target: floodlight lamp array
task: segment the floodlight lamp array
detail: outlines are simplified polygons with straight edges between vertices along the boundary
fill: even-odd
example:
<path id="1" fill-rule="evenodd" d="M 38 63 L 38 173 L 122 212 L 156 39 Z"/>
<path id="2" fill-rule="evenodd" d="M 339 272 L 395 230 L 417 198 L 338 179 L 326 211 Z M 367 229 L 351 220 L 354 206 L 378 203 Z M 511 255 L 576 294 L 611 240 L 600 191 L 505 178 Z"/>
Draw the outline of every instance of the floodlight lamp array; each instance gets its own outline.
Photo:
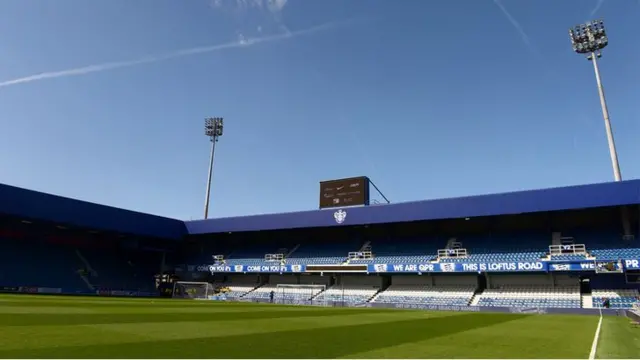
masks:
<path id="1" fill-rule="evenodd" d="M 205 135 L 211 137 L 217 137 L 222 136 L 223 132 L 223 118 L 219 117 L 217 118 L 209 118 L 205 119 Z"/>
<path id="2" fill-rule="evenodd" d="M 573 49 L 576 53 L 583 54 L 587 54 L 596 53 L 608 45 L 608 38 L 605 30 L 603 20 L 595 20 L 593 21 L 578 25 L 573 28 L 569 29 L 570 40 L 571 40 Z"/>

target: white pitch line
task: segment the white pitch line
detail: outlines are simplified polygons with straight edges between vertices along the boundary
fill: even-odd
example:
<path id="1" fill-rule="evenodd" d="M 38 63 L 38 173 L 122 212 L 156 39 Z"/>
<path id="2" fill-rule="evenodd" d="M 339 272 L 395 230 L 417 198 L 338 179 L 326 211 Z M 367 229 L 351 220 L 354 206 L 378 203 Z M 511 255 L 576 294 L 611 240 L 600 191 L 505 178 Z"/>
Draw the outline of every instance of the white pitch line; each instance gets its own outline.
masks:
<path id="1" fill-rule="evenodd" d="M 600 315 L 598 323 L 594 337 L 592 344 L 591 349 L 589 356 L 589 360 L 593 360 L 595 359 L 598 342 L 601 329 L 602 321 L 603 319 L 601 309 L 600 311 Z"/>

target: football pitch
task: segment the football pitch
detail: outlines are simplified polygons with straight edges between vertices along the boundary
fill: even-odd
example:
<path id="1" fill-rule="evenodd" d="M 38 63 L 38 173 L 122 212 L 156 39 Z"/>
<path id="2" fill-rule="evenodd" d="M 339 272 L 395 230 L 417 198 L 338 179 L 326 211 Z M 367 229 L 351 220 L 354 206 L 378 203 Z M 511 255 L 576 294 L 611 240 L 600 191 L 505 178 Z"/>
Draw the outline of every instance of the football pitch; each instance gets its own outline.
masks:
<path id="1" fill-rule="evenodd" d="M 584 358 L 588 359 L 598 321 L 596 316 L 577 316 L 435 312 L 356 308 L 329 308 L 161 299 L 132 299 L 14 295 L 0 296 L 0 358 Z M 624 317 L 604 317 L 596 358 L 640 358 L 640 330 L 631 327 Z"/>

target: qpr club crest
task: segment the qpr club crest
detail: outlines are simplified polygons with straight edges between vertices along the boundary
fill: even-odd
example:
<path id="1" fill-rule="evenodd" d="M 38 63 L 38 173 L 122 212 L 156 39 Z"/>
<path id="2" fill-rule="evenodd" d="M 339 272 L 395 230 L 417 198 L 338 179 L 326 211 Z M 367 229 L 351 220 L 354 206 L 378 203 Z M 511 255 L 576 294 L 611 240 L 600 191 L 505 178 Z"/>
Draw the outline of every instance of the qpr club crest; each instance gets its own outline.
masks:
<path id="1" fill-rule="evenodd" d="M 453 263 L 441 263 L 440 266 L 440 270 L 443 272 L 454 272 L 455 270 L 455 264 Z"/>
<path id="2" fill-rule="evenodd" d="M 388 266 L 387 264 L 374 264 L 374 268 L 376 272 L 387 272 Z"/>
<path id="3" fill-rule="evenodd" d="M 347 216 L 347 212 L 341 209 L 334 213 L 334 218 L 336 222 L 336 223 L 341 224 L 344 222 Z"/>

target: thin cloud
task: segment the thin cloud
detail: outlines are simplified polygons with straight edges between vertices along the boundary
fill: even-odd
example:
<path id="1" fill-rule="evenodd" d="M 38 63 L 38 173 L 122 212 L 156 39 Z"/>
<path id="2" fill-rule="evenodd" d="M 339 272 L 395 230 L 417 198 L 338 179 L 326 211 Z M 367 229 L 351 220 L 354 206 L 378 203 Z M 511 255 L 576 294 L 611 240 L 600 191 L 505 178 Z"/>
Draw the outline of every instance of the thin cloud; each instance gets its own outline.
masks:
<path id="1" fill-rule="evenodd" d="M 248 16 L 262 18 L 262 22 L 269 22 L 275 24 L 280 32 L 287 33 L 291 32 L 284 20 L 283 12 L 289 1 L 287 0 L 209 0 L 210 6 L 213 10 L 233 13 L 234 17 L 244 18 Z M 267 25 L 266 23 L 256 25 Z"/>
<path id="2" fill-rule="evenodd" d="M 593 20 L 592 18 L 593 18 L 600 9 L 604 3 L 606 1 L 604 0 L 598 0 L 595 6 L 590 13 L 588 21 Z"/>
<path id="3" fill-rule="evenodd" d="M 538 55 L 538 52 L 533 44 L 530 39 L 530 38 L 521 25 L 509 12 L 503 5 L 500 0 L 493 0 L 493 1 L 507 19 L 513 26 L 519 34 L 522 40 L 530 51 Z"/>
<path id="4" fill-rule="evenodd" d="M 341 25 L 340 23 L 328 23 L 318 26 L 278 35 L 268 36 L 249 39 L 239 35 L 239 40 L 232 42 L 222 44 L 184 49 L 164 54 L 143 57 L 138 59 L 116 62 L 103 63 L 65 70 L 41 73 L 28 76 L 0 82 L 0 87 L 5 87 L 50 79 L 83 75 L 134 66 L 153 63 L 178 58 L 201 54 L 221 51 L 236 48 L 247 47 L 262 43 L 272 42 L 315 33 L 328 30 Z"/>

